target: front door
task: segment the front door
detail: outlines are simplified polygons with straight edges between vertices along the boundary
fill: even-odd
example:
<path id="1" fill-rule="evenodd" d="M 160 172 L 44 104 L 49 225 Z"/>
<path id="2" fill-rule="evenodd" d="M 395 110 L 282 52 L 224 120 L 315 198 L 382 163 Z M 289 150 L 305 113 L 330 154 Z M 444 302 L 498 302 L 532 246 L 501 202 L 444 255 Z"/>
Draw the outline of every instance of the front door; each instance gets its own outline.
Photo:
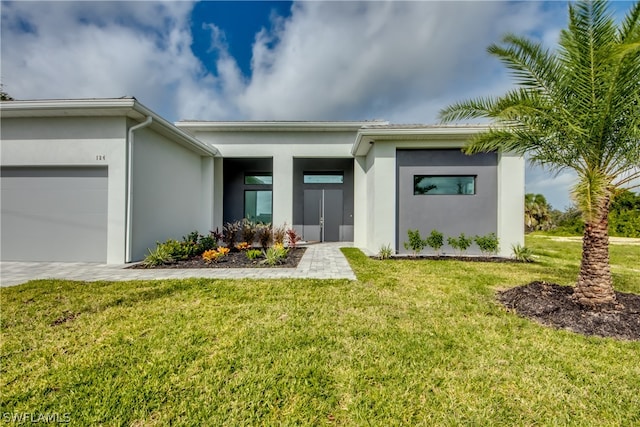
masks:
<path id="1" fill-rule="evenodd" d="M 342 225 L 343 211 L 343 194 L 342 190 L 330 189 L 304 190 L 304 213 L 303 238 L 307 241 L 340 241 L 340 226 Z"/>

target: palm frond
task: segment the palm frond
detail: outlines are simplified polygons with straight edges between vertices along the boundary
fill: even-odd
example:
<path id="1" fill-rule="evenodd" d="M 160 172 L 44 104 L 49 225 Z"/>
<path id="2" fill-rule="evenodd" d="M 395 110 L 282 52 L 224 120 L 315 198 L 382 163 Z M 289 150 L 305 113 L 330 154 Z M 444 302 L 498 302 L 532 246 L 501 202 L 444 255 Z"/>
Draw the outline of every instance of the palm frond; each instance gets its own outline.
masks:
<path id="1" fill-rule="evenodd" d="M 455 103 L 439 111 L 439 117 L 442 122 L 449 122 L 467 119 L 486 118 L 491 117 L 491 111 L 493 111 L 496 99 L 487 97 L 488 98 L 479 98 Z"/>
<path id="2" fill-rule="evenodd" d="M 640 169 L 640 66 L 640 5 L 636 2 L 618 30 L 606 1 L 578 1 L 569 5 L 569 25 L 561 34 L 558 50 L 550 52 L 535 43 L 513 35 L 506 35 L 501 43 L 489 47 L 489 52 L 497 57 L 508 67 L 518 86 L 499 97 L 489 97 L 459 102 L 442 110 L 439 115 L 444 122 L 474 118 L 490 118 L 495 125 L 488 131 L 475 136 L 464 149 L 468 154 L 499 150 L 522 154 L 527 153 L 530 160 L 556 170 L 573 168 L 581 178 L 575 192 L 588 215 L 613 188 L 628 184 Z"/>
<path id="3" fill-rule="evenodd" d="M 548 94 L 554 92 L 554 87 L 558 79 L 557 73 L 558 65 L 556 58 L 550 54 L 548 50 L 543 49 L 541 45 L 530 41 L 525 38 L 509 34 L 504 37 L 502 41 L 504 45 L 493 44 L 487 49 L 489 53 L 497 57 L 510 69 L 518 84 L 524 87 L 528 87 Z"/>
<path id="4" fill-rule="evenodd" d="M 588 222 L 592 221 L 597 215 L 600 207 L 605 197 L 610 196 L 612 188 L 607 176 L 600 171 L 596 170 L 584 170 L 579 173 L 577 184 L 572 189 L 572 196 L 577 206 L 582 213 L 584 221 Z"/>
<path id="5" fill-rule="evenodd" d="M 628 43 L 640 39 L 640 2 L 636 2 L 631 9 L 623 21 L 620 28 L 619 35 L 620 41 L 623 43 Z"/>

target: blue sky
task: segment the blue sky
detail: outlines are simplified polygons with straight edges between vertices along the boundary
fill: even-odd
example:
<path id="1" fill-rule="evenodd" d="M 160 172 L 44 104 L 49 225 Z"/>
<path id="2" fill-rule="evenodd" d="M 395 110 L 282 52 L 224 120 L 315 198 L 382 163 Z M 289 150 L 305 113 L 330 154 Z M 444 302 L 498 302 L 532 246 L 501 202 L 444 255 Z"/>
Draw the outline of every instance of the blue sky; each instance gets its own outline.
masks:
<path id="1" fill-rule="evenodd" d="M 133 96 L 170 121 L 185 119 L 218 120 L 353 120 L 384 119 L 396 123 L 436 123 L 438 110 L 455 101 L 471 97 L 501 94 L 512 85 L 502 65 L 486 53 L 486 47 L 507 31 L 525 35 L 552 47 L 566 22 L 566 2 L 554 1 L 491 1 L 331 2 L 325 1 L 279 2 L 106 1 L 59 2 L 18 1 L 2 3 L 1 54 L 0 73 L 4 89 L 17 99 L 56 98 L 91 98 Z M 527 192 L 543 193 L 555 208 L 569 206 L 568 189 L 574 178 L 569 172 L 552 175 L 538 168 L 527 168 Z M 630 2 L 615 2 L 617 13 L 628 11 Z"/>

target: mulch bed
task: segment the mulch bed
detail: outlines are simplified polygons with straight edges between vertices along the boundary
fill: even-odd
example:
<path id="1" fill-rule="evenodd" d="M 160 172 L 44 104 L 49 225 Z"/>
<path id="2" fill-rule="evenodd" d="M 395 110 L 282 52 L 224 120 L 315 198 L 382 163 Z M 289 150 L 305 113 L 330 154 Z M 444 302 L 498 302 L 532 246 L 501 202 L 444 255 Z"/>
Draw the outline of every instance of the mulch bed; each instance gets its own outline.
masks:
<path id="1" fill-rule="evenodd" d="M 558 328 L 567 329 L 580 334 L 614 338 L 624 340 L 640 340 L 640 295 L 616 292 L 617 305 L 593 309 L 572 301 L 573 288 L 545 282 L 536 281 L 529 284 L 517 287 L 498 293 L 498 300 L 507 308 L 514 311 L 520 316 L 534 320 L 544 325 Z"/>
<path id="2" fill-rule="evenodd" d="M 138 269 L 174 269 L 197 268 L 215 268 L 219 269 L 234 268 L 296 268 L 299 262 L 307 249 L 303 247 L 290 248 L 288 255 L 284 262 L 275 266 L 270 266 L 261 262 L 263 258 L 252 260 L 247 259 L 245 252 L 231 252 L 219 261 L 208 264 L 204 262 L 201 256 L 195 257 L 190 259 L 156 267 L 146 267 L 143 263 L 136 264 L 127 268 Z"/>

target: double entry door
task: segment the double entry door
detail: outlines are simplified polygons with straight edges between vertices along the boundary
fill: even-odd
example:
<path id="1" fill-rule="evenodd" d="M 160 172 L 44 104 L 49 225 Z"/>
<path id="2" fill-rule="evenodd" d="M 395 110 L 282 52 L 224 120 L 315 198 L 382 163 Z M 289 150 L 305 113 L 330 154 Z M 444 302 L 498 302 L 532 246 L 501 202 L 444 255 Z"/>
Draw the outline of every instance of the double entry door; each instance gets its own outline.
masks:
<path id="1" fill-rule="evenodd" d="M 303 228 L 304 239 L 308 241 L 340 241 L 340 228 L 343 218 L 343 191 L 338 189 L 306 189 L 304 192 L 304 219 Z"/>

